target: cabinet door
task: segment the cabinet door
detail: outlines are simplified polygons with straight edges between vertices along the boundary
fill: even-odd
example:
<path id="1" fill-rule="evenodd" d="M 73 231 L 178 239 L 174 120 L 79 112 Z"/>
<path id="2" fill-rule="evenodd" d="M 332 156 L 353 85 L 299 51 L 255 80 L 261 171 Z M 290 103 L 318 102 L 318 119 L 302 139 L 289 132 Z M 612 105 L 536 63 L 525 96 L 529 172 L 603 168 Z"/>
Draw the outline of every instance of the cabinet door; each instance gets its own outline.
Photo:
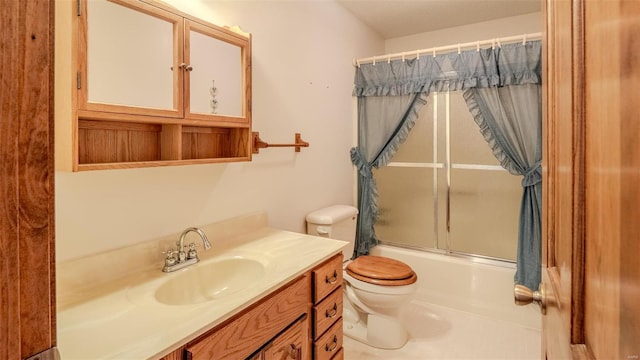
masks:
<path id="1" fill-rule="evenodd" d="M 244 123 L 248 122 L 247 107 L 248 92 L 249 88 L 247 67 L 249 50 L 247 38 L 197 23 L 189 20 L 185 20 L 185 60 L 186 68 L 185 87 L 188 91 L 185 95 L 185 117 L 189 119 L 195 119 L 227 121 Z"/>
<path id="2" fill-rule="evenodd" d="M 308 317 L 306 316 L 296 322 L 287 330 L 272 341 L 263 352 L 262 360 L 299 360 L 308 359 L 309 347 Z"/>
<path id="3" fill-rule="evenodd" d="M 182 62 L 183 33 L 183 17 L 135 0 L 94 0 L 82 2 L 85 9 L 81 12 L 79 71 L 79 109 L 131 114 L 179 117 L 183 117 L 183 79 L 185 71 Z"/>

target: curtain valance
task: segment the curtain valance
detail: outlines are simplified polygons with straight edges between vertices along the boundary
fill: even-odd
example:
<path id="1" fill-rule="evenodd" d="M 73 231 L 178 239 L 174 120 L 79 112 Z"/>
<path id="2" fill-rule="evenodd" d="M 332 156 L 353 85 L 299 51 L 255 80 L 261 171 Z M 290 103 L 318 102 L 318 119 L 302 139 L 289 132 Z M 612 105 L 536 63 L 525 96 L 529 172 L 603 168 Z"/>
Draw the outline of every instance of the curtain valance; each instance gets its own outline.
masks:
<path id="1" fill-rule="evenodd" d="M 462 90 L 479 87 L 483 88 L 497 86 L 541 83 L 541 41 L 529 41 L 525 43 L 507 44 L 494 48 L 462 51 L 459 55 L 457 52 L 433 56 L 424 54 L 418 58 L 388 61 L 384 59 L 375 63 L 362 64 L 356 68 L 353 96 L 395 96 L 412 94 Z"/>

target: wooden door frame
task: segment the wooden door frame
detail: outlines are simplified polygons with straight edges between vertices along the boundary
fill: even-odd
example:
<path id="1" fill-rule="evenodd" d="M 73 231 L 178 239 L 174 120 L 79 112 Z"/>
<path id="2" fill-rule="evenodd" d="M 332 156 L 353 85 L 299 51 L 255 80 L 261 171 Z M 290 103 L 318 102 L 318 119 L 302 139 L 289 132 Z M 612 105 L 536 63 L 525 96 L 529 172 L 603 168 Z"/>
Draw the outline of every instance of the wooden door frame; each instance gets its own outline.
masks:
<path id="1" fill-rule="evenodd" d="M 572 167 L 572 230 L 571 239 L 557 239 L 556 207 L 558 206 L 556 180 L 559 175 L 556 154 L 558 150 L 558 133 L 556 125 L 554 104 L 556 91 L 553 73 L 557 54 L 554 52 L 555 24 L 554 0 L 544 0 L 543 5 L 544 34 L 543 39 L 543 128 L 543 216 L 542 233 L 544 237 L 542 259 L 543 282 L 550 288 L 545 289 L 549 296 L 549 300 L 557 305 L 562 300 L 556 297 L 563 289 L 555 257 L 555 251 L 560 241 L 571 241 L 572 256 L 570 273 L 571 281 L 570 288 L 571 298 L 569 303 L 570 321 L 567 338 L 570 344 L 570 351 L 575 359 L 589 359 L 584 337 L 585 265 L 586 217 L 586 144 L 585 81 L 584 5 L 583 0 L 571 0 L 571 33 L 572 37 L 571 48 L 565 50 L 571 52 L 573 66 L 571 90 L 572 96 Z M 543 352 L 547 350 L 546 338 L 543 333 Z M 548 322 L 549 318 L 545 317 L 543 321 Z"/>
<path id="2" fill-rule="evenodd" d="M 9 0 L 0 0 L 0 22 L 3 28 L 0 39 L 1 48 L 0 59 L 0 253 L 2 257 L 0 264 L 0 358 L 10 360 L 24 359 L 45 352 L 39 359 L 49 359 L 56 351 L 46 351 L 56 346 L 56 334 L 54 224 L 54 150 L 53 146 L 54 108 L 53 64 L 54 52 L 54 0 L 21 1 Z"/>

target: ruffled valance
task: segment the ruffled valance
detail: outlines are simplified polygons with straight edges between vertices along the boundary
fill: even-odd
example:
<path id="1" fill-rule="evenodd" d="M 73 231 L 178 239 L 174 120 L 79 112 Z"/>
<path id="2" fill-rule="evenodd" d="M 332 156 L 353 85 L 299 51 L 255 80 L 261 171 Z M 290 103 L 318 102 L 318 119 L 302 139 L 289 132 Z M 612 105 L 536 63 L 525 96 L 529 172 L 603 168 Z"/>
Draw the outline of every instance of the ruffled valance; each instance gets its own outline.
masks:
<path id="1" fill-rule="evenodd" d="M 395 96 L 423 92 L 425 93 L 464 90 L 469 88 L 541 83 L 541 41 L 530 41 L 525 44 L 519 43 L 503 45 L 494 49 L 467 50 L 460 53 L 441 54 L 436 56 L 424 55 L 419 58 L 401 60 L 385 61 L 363 64 L 356 68 L 353 96 Z"/>

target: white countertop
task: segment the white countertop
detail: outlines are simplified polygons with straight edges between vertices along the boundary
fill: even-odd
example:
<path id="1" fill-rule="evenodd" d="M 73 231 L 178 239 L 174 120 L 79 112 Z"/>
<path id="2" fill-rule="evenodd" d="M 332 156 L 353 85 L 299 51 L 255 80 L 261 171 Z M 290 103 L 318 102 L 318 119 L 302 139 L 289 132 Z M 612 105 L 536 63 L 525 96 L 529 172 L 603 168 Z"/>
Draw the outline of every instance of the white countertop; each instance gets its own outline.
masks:
<path id="1" fill-rule="evenodd" d="M 167 274 L 161 272 L 160 267 L 118 280 L 116 285 L 109 287 L 112 291 L 102 291 L 97 294 L 78 294 L 73 304 L 60 309 L 57 314 L 58 344 L 62 360 L 79 359 L 158 359 L 209 330 L 284 284 L 302 274 L 338 252 L 345 246 L 346 242 L 268 228 L 263 228 L 243 235 L 234 245 L 215 246 L 207 252 L 200 251 L 201 262 L 185 269 Z M 154 291 L 167 280 L 209 262 L 230 257 L 241 257 L 259 261 L 265 268 L 264 275 L 249 287 L 213 300 L 193 305 L 165 305 L 154 299 Z"/>

